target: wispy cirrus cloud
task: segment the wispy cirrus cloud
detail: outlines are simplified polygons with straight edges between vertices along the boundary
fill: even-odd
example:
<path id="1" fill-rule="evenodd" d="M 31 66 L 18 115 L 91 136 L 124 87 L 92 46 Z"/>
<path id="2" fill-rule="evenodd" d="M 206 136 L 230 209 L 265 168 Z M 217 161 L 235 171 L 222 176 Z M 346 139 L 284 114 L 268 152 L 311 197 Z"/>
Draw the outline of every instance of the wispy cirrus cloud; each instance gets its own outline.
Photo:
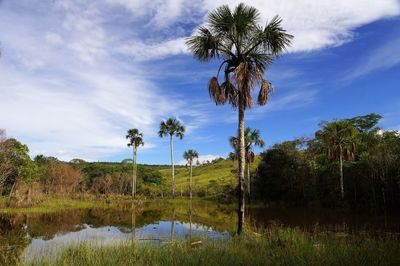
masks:
<path id="1" fill-rule="evenodd" d="M 349 74 L 345 76 L 345 80 L 351 80 L 368 74 L 374 71 L 378 71 L 390 68 L 400 64 L 400 54 L 399 50 L 400 44 L 400 38 L 392 40 L 369 52 L 369 54 L 360 62 L 359 62 Z"/>

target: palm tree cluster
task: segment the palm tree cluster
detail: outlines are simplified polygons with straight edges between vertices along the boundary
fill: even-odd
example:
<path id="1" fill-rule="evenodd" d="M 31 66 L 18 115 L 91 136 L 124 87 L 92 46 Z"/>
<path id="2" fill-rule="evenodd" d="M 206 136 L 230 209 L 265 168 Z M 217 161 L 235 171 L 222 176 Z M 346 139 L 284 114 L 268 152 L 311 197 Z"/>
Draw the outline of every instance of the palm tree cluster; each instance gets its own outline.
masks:
<path id="1" fill-rule="evenodd" d="M 344 192 L 343 169 L 343 160 L 353 161 L 355 158 L 355 140 L 357 133 L 357 129 L 347 120 L 338 120 L 340 121 L 328 122 L 323 122 L 320 124 L 321 130 L 316 132 L 316 138 L 321 140 L 325 144 L 327 156 L 329 160 L 335 161 L 339 160 L 340 184 L 341 194 L 342 200 L 344 197 Z"/>
<path id="2" fill-rule="evenodd" d="M 218 59 L 222 61 L 215 76 L 211 78 L 208 84 L 208 88 L 211 99 L 218 105 L 228 103 L 233 107 L 238 109 L 238 178 L 239 184 L 238 195 L 239 199 L 238 210 L 238 234 L 242 233 L 245 207 L 244 198 L 245 192 L 244 187 L 245 181 L 244 177 L 245 155 L 244 115 L 245 110 L 253 106 L 252 92 L 258 87 L 259 89 L 257 101 L 259 105 L 265 105 L 269 99 L 273 88 L 271 83 L 263 77 L 267 67 L 273 62 L 275 58 L 283 53 L 290 44 L 293 37 L 281 27 L 282 19 L 276 16 L 263 27 L 259 25 L 260 13 L 256 8 L 241 3 L 232 10 L 226 5 L 221 6 L 210 13 L 206 25 L 199 27 L 197 34 L 189 38 L 186 43 L 195 58 L 204 62 L 214 59 Z M 218 79 L 222 69 L 222 84 Z"/>
<path id="3" fill-rule="evenodd" d="M 175 195 L 175 177 L 174 156 L 174 152 L 173 137 L 176 137 L 180 139 L 183 139 L 185 132 L 185 128 L 180 121 L 174 118 L 169 118 L 166 120 L 161 122 L 158 133 L 159 137 L 169 137 L 170 149 L 172 185 L 172 197 L 176 196 Z M 132 178 L 132 196 L 134 199 L 136 194 L 137 164 L 137 148 L 144 145 L 143 139 L 143 135 L 137 128 L 127 130 L 126 138 L 129 140 L 128 147 L 133 147 L 133 157 L 132 161 L 133 165 Z M 193 160 L 199 157 L 197 151 L 190 149 L 185 152 L 183 156 L 185 160 L 187 160 L 190 166 L 190 182 L 189 186 L 190 194 L 190 198 L 192 198 L 192 170 Z"/>
<path id="4" fill-rule="evenodd" d="M 137 170 L 137 150 L 139 146 L 143 146 L 144 145 L 143 138 L 143 134 L 139 132 L 139 130 L 135 128 L 133 129 L 128 129 L 126 137 L 129 141 L 127 145 L 128 147 L 132 147 L 133 152 L 132 163 L 133 168 L 132 175 L 132 197 L 135 198 L 136 194 L 136 190 Z"/>

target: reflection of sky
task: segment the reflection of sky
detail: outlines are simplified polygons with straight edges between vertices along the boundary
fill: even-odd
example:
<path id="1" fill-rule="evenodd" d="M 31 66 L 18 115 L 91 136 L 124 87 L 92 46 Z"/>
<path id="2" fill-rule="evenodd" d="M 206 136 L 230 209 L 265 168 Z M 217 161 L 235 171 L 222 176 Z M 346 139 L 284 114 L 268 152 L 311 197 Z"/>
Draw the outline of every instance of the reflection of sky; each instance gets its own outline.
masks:
<path id="1" fill-rule="evenodd" d="M 132 239 L 132 232 L 130 228 L 110 226 L 97 228 L 93 228 L 86 224 L 82 230 L 75 232 L 71 232 L 61 235 L 55 235 L 51 240 L 45 240 L 41 238 L 34 238 L 29 246 L 24 250 L 23 259 L 26 261 L 41 257 L 53 258 L 61 251 L 63 247 L 79 244 L 81 242 L 89 242 L 95 245 L 104 245 L 117 244 Z M 157 223 L 151 224 L 135 229 L 135 240 L 149 240 L 154 239 L 155 242 L 162 241 L 168 241 L 171 237 L 172 221 L 160 221 Z M 221 238 L 226 238 L 230 235 L 226 232 L 219 232 L 214 230 L 210 227 L 192 223 L 192 237 Z M 174 223 L 174 239 L 185 239 L 189 234 L 190 224 L 176 221 Z"/>

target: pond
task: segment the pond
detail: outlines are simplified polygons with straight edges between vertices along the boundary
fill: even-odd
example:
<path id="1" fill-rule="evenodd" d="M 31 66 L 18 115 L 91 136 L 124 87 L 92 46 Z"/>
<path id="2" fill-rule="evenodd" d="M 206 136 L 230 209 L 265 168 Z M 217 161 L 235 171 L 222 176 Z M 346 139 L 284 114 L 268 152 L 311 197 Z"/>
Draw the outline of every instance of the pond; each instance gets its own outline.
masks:
<path id="1" fill-rule="evenodd" d="M 229 238 L 235 231 L 237 216 L 233 205 L 218 204 L 206 201 L 196 201 L 191 204 L 184 201 L 171 204 L 160 201 L 147 202 L 133 210 L 130 206 L 122 206 L 118 208 L 103 208 L 68 210 L 43 214 L 0 214 L 0 265 L 8 265 L 18 260 L 28 261 L 43 256 L 50 258 L 56 256 L 62 247 L 77 244 L 84 241 L 88 241 L 97 245 L 106 245 L 133 240 L 140 243 L 162 244 L 178 239 L 191 243 L 204 239 L 220 239 Z M 277 224 L 282 226 L 299 228 L 306 231 L 323 230 L 351 233 L 373 232 L 378 233 L 387 232 L 400 233 L 400 215 L 362 215 L 346 212 L 327 210 L 291 208 L 273 208 L 259 207 L 248 209 L 246 214 L 247 224 L 262 227 L 266 227 Z"/>

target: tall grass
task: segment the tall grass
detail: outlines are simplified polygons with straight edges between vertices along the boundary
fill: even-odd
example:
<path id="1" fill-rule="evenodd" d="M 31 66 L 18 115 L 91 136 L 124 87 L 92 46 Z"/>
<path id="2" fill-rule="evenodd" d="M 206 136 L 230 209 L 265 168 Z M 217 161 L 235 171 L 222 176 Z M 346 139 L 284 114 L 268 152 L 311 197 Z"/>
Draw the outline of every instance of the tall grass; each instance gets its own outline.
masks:
<path id="1" fill-rule="evenodd" d="M 77 246 L 72 246 L 62 251 L 55 260 L 49 260 L 42 258 L 26 264 L 31 265 L 400 265 L 400 246 L 399 237 L 394 235 L 375 236 L 365 235 L 349 236 L 330 233 L 318 233 L 308 234 L 296 229 L 286 229 L 278 227 L 259 233 L 248 233 L 241 237 L 233 237 L 228 240 L 203 240 L 203 244 L 199 246 L 194 246 L 184 241 L 179 241 L 158 245 L 140 244 L 129 242 L 114 245 L 102 246 L 96 246 L 89 243 L 84 243 Z"/>
<path id="2" fill-rule="evenodd" d="M 40 200 L 30 205 L 15 206 L 11 206 L 8 197 L 0 196 L 0 214 L 30 213 L 49 213 L 69 209 L 105 208 L 118 208 L 124 205 L 126 205 L 132 202 L 131 196 L 117 195 L 95 195 L 83 194 L 60 195 L 49 195 L 43 196 Z"/>

